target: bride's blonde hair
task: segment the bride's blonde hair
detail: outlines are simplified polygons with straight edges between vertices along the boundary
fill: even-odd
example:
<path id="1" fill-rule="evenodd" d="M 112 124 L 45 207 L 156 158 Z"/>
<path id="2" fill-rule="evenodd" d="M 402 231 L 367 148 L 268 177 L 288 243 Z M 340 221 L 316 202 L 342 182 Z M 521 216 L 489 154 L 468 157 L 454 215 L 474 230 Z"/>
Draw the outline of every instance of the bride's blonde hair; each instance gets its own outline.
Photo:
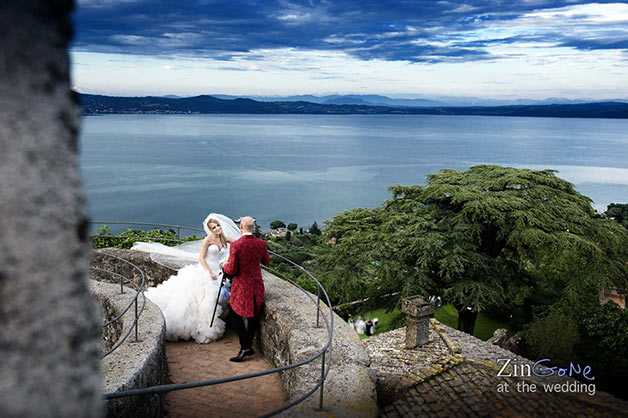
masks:
<path id="1" fill-rule="evenodd" d="M 218 225 L 222 227 L 222 226 L 218 220 L 212 218 L 207 221 L 207 226 L 211 233 L 211 229 L 210 224 L 214 224 Z M 223 232 L 221 231 L 220 236 L 219 234 L 219 239 L 221 243 L 222 247 L 226 247 L 228 244 Z"/>

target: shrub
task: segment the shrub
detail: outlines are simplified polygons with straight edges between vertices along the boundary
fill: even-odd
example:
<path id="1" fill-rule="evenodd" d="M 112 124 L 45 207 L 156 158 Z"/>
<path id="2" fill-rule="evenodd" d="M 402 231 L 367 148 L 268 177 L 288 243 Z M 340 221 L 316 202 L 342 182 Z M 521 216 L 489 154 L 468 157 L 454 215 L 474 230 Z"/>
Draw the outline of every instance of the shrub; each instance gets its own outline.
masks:
<path id="1" fill-rule="evenodd" d="M 179 245 L 175 231 L 171 229 L 165 230 L 158 228 L 151 230 L 128 229 L 118 235 L 112 234 L 108 226 L 104 225 L 97 230 L 96 234 L 91 237 L 92 248 L 116 247 L 126 249 L 131 248 L 134 242 L 144 242 L 151 241 L 160 242 L 168 246 L 172 246 Z M 198 240 L 197 236 L 189 236 L 180 241 Z"/>
<path id="2" fill-rule="evenodd" d="M 602 305 L 596 305 L 583 312 L 580 321 L 580 332 L 583 340 L 579 348 L 580 354 L 584 361 L 591 366 L 594 375 L 602 390 L 606 390 L 625 399 L 628 398 L 628 388 L 625 384 L 625 378 L 628 374 L 628 311 L 622 309 L 612 301 Z"/>
<path id="3" fill-rule="evenodd" d="M 580 336 L 577 322 L 569 316 L 557 311 L 552 311 L 545 317 L 536 317 L 534 321 L 526 328 L 524 335 L 529 351 L 533 359 L 540 359 L 547 358 L 551 359 L 551 364 L 559 366 L 565 366 L 572 362 L 577 362 L 576 355 L 576 348 L 580 340 Z"/>

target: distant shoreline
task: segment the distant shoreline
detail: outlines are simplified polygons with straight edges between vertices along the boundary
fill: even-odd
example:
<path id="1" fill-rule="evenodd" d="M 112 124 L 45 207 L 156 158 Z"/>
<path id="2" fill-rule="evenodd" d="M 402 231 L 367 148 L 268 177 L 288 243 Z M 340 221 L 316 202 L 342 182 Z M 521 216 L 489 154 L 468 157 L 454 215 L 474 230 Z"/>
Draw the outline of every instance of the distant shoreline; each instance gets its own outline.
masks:
<path id="1" fill-rule="evenodd" d="M 618 102 L 603 102 L 571 104 L 484 106 L 397 107 L 345 104 L 322 104 L 302 101 L 292 102 L 263 102 L 250 99 L 222 99 L 211 96 L 199 96 L 186 98 L 148 97 L 118 97 L 83 94 L 78 94 L 83 115 L 90 116 L 108 114 L 244 114 L 351 115 L 455 115 L 488 116 L 533 117 L 628 119 L 628 103 Z"/>

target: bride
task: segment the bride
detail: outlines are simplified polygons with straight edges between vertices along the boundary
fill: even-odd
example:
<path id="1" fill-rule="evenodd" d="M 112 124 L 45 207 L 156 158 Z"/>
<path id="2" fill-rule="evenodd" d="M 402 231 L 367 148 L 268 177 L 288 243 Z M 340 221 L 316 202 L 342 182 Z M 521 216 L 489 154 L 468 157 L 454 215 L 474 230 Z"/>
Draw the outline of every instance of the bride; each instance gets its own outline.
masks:
<path id="1" fill-rule="evenodd" d="M 168 267 L 177 268 L 178 272 L 162 283 L 146 290 L 145 295 L 162 310 L 166 324 L 166 339 L 173 341 L 181 339 L 186 340 L 192 338 L 199 343 L 207 343 L 218 339 L 224 334 L 225 322 L 220 317 L 228 304 L 224 289 L 217 307 L 213 325 L 210 326 L 223 274 L 220 264 L 221 260 L 229 258 L 229 244 L 241 236 L 239 229 L 231 219 L 223 215 L 210 213 L 203 224 L 207 236 L 202 241 L 194 241 L 175 247 L 170 247 L 157 243 L 136 242 L 131 249 L 150 252 L 153 260 Z"/>

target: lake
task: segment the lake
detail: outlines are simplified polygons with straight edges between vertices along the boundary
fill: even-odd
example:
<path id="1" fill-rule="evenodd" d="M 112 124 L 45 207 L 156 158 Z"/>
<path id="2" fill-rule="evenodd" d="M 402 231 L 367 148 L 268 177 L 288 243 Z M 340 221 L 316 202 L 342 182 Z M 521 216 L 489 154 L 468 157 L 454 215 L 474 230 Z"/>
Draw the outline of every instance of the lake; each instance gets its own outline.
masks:
<path id="1" fill-rule="evenodd" d="M 460 116 L 402 115 L 107 115 L 83 117 L 80 138 L 80 164 L 92 221 L 140 221 L 198 226 L 209 212 L 219 212 L 235 218 L 246 215 L 255 216 L 262 230 L 269 230 L 269 222 L 278 219 L 308 227 L 314 220 L 321 224 L 338 212 L 356 207 L 374 207 L 390 197 L 386 187 L 395 184 L 424 184 L 426 175 L 447 168 L 463 170 L 478 164 L 495 164 L 525 168 L 559 170 L 559 176 L 575 184 L 578 191 L 592 198 L 596 209 L 605 209 L 609 202 L 628 202 L 628 120 Z"/>

